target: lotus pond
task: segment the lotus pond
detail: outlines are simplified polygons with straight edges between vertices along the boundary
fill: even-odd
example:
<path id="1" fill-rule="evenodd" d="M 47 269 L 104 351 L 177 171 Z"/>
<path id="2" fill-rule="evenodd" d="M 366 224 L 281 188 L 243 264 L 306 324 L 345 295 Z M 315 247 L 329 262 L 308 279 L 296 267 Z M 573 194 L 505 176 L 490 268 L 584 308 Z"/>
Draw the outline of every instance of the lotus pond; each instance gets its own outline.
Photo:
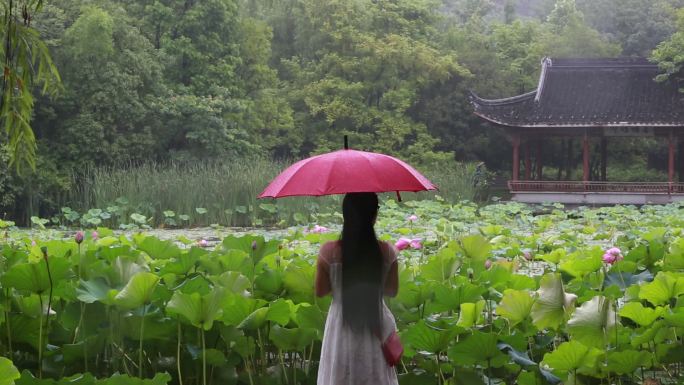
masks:
<path id="1" fill-rule="evenodd" d="M 467 202 L 451 205 L 437 199 L 399 204 L 391 200 L 384 202 L 376 228 L 380 238 L 401 243 L 399 295 L 387 301 L 396 317 L 406 355 L 398 369 L 401 384 L 684 384 L 684 205 L 564 209 L 560 205 L 530 206 L 510 203 L 479 206 Z M 72 231 L 5 229 L 0 262 L 0 385 L 23 384 L 184 384 L 315 384 L 325 314 L 331 298 L 314 298 L 313 287 L 316 255 L 321 243 L 338 237 L 340 215 L 332 215 L 323 223 L 271 232 L 259 231 L 238 235 L 217 232 L 218 243 L 180 237 L 174 241 L 142 232 L 120 234 L 107 229 L 87 230 L 83 241 L 77 244 Z"/>

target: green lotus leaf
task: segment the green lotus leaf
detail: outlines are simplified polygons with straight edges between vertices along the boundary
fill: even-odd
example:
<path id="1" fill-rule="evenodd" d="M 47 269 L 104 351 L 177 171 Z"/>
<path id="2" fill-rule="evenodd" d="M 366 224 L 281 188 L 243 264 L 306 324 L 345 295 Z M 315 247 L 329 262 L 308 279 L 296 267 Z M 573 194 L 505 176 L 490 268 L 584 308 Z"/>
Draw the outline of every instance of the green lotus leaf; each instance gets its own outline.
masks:
<path id="1" fill-rule="evenodd" d="M 168 274 L 172 274 L 181 275 L 186 274 L 198 264 L 201 257 L 209 253 L 205 250 L 198 247 L 191 247 L 189 251 L 182 253 L 171 262 L 166 264 L 161 270 L 159 274 L 161 276 Z"/>
<path id="2" fill-rule="evenodd" d="M 136 246 L 141 250 L 145 252 L 154 259 L 168 259 L 177 258 L 181 253 L 180 249 L 171 241 L 164 241 L 152 236 L 147 236 Z"/>
<path id="3" fill-rule="evenodd" d="M 577 341 L 569 341 L 561 344 L 553 351 L 545 354 L 542 362 L 542 366 L 547 366 L 560 373 L 571 373 L 574 371 L 585 373 L 591 373 L 595 371 L 597 367 L 598 359 L 605 353 L 598 349 L 586 346 Z"/>
<path id="4" fill-rule="evenodd" d="M 58 257 L 49 258 L 50 275 L 49 277 L 45 260 L 40 260 L 35 263 L 21 263 L 13 265 L 4 275 L 1 280 L 3 287 L 11 287 L 17 290 L 24 290 L 36 293 L 44 293 L 50 289 L 50 276 L 54 286 L 55 285 L 69 276 L 70 272 L 70 263 L 66 259 Z"/>
<path id="5" fill-rule="evenodd" d="M 146 272 L 140 272 L 135 274 L 121 291 L 116 295 L 115 300 L 117 305 L 123 308 L 131 309 L 139 307 L 150 302 L 153 293 L 158 284 L 160 278 L 154 274 Z"/>
<path id="6" fill-rule="evenodd" d="M 455 362 L 457 362 L 461 365 L 471 366 L 472 365 L 478 365 L 494 367 L 499 367 L 508 362 L 509 357 L 500 350 L 497 346 L 497 335 L 493 334 L 474 331 L 473 334 L 462 339 L 447 351 L 448 357 Z"/>
<path id="7" fill-rule="evenodd" d="M 223 254 L 216 256 L 215 253 L 210 253 L 201 259 L 201 263 L 210 273 L 219 275 L 226 271 L 237 271 L 249 278 L 252 277 L 254 270 L 254 265 L 250 257 L 246 252 L 239 250 L 229 250 Z"/>
<path id="8" fill-rule="evenodd" d="M 275 295 L 277 295 L 281 293 L 283 289 L 283 275 L 281 271 L 272 269 L 268 267 L 264 267 L 262 272 L 257 275 L 254 279 L 255 288 L 264 293 Z"/>
<path id="9" fill-rule="evenodd" d="M 438 285 L 434 287 L 434 301 L 433 308 L 436 312 L 455 311 L 460 310 L 461 304 L 470 302 L 473 303 L 477 302 L 482 299 L 482 295 L 486 290 L 484 287 L 472 284 L 466 281 L 454 287 L 443 285 Z M 400 290 L 404 290 L 403 286 Z"/>
<path id="10" fill-rule="evenodd" d="M 591 250 L 587 250 L 586 253 L 575 253 L 571 254 L 562 260 L 559 266 L 560 270 L 566 272 L 575 277 L 582 277 L 588 274 L 597 271 L 602 267 L 601 250 L 595 249 Z"/>
<path id="11" fill-rule="evenodd" d="M 640 302 L 629 302 L 621 308 L 618 314 L 622 317 L 630 319 L 641 326 L 648 326 L 665 313 L 665 308 L 659 306 L 655 308 L 645 307 Z"/>
<path id="12" fill-rule="evenodd" d="M 80 280 L 80 285 L 76 290 L 78 299 L 82 302 L 88 303 L 101 302 L 107 305 L 113 305 L 114 303 L 112 297 L 115 292 L 106 282 L 106 281 L 100 278 L 95 278 L 95 279 L 87 281 Z"/>
<path id="13" fill-rule="evenodd" d="M 255 310 L 244 319 L 238 326 L 239 329 L 251 330 L 255 330 L 260 328 L 264 325 L 267 320 L 268 310 L 270 310 L 266 307 L 262 307 Z"/>
<path id="14" fill-rule="evenodd" d="M 224 238 L 222 242 L 223 248 L 226 250 L 239 250 L 245 252 L 250 255 L 254 264 L 260 261 L 263 257 L 277 252 L 280 241 L 276 240 L 272 240 L 266 241 L 263 236 L 245 235 L 241 237 L 229 236 Z"/>
<path id="15" fill-rule="evenodd" d="M 268 311 L 266 317 L 267 320 L 275 322 L 282 326 L 285 326 L 289 323 L 294 305 L 291 300 L 285 300 L 281 298 L 269 304 Z"/>
<path id="16" fill-rule="evenodd" d="M 445 351 L 456 335 L 464 330 L 458 327 L 454 327 L 447 329 L 439 329 L 428 325 L 422 319 L 415 324 L 411 326 L 401 334 L 402 341 L 417 351 L 424 351 L 433 354 Z"/>
<path id="17" fill-rule="evenodd" d="M 131 377 L 127 375 L 115 374 L 108 379 L 104 380 L 103 379 L 99 385 L 167 385 L 172 379 L 171 375 L 167 373 L 158 373 L 151 379 L 143 379 Z"/>
<path id="18" fill-rule="evenodd" d="M 314 289 L 314 282 L 315 270 L 313 266 L 303 261 L 298 261 L 289 264 L 285 271 L 283 278 L 283 283 L 286 290 L 293 302 L 304 302 L 313 303 Z"/>
<path id="19" fill-rule="evenodd" d="M 166 311 L 170 314 L 176 314 L 181 316 L 192 325 L 198 328 L 202 328 L 207 331 L 211 329 L 214 321 L 220 318 L 223 312 L 222 305 L 225 299 L 225 295 L 223 290 L 219 288 L 215 288 L 212 292 L 202 296 L 199 293 L 185 294 L 179 291 L 175 291 L 171 299 L 167 304 Z"/>
<path id="20" fill-rule="evenodd" d="M 223 302 L 223 314 L 221 318 L 221 321 L 230 326 L 237 326 L 242 323 L 245 319 L 257 309 L 265 305 L 265 301 L 257 299 L 243 297 L 242 295 L 229 294 L 228 299 Z"/>
<path id="21" fill-rule="evenodd" d="M 639 367 L 649 368 L 651 363 L 651 355 L 646 351 L 624 350 L 626 351 L 614 352 L 609 352 L 607 355 L 607 365 L 606 369 L 611 372 L 623 375 L 628 375 L 634 373 Z"/>
<path id="22" fill-rule="evenodd" d="M 249 279 L 243 275 L 236 271 L 227 271 L 219 276 L 215 281 L 219 285 L 231 292 L 237 294 L 243 294 L 247 289 L 251 288 L 251 283 Z"/>
<path id="23" fill-rule="evenodd" d="M 421 277 L 427 280 L 442 282 L 448 279 L 456 274 L 460 263 L 453 249 L 447 247 L 441 250 L 429 259 L 428 263 L 427 263 L 421 267 Z"/>
<path id="24" fill-rule="evenodd" d="M 670 272 L 664 272 L 660 271 L 656 276 L 652 282 L 641 286 L 639 293 L 639 299 L 645 299 L 655 306 L 661 305 L 669 303 L 670 299 L 675 298 L 684 293 L 684 276 Z"/>
<path id="25" fill-rule="evenodd" d="M 672 312 L 664 315 L 664 318 L 667 324 L 673 326 L 673 327 L 684 328 L 684 306 L 676 309 Z"/>
<path id="26" fill-rule="evenodd" d="M 509 321 L 511 326 L 514 326 L 524 321 L 530 314 L 534 302 L 534 298 L 528 290 L 516 290 L 508 289 L 504 291 L 504 295 L 495 312 Z"/>
<path id="27" fill-rule="evenodd" d="M 317 339 L 317 333 L 315 329 L 297 328 L 285 328 L 278 325 L 274 325 L 270 328 L 269 338 L 278 349 L 285 351 L 302 351 L 314 341 Z"/>
<path id="28" fill-rule="evenodd" d="M 316 306 L 312 306 L 308 304 L 300 304 L 297 309 L 295 317 L 297 325 L 301 328 L 305 328 L 317 330 L 319 334 L 319 338 L 322 337 L 323 332 L 325 324 L 325 316 L 323 312 Z"/>
<path id="29" fill-rule="evenodd" d="M 559 264 L 561 260 L 565 259 L 566 255 L 566 251 L 563 249 L 556 249 L 547 254 L 544 254 L 538 257 L 538 258 L 555 265 Z"/>
<path id="30" fill-rule="evenodd" d="M 548 273 L 542 277 L 540 284 L 540 288 L 537 292 L 537 298 L 532 306 L 531 313 L 534 325 L 540 330 L 547 328 L 556 329 L 563 323 L 574 308 L 574 303 L 577 297 L 576 295 L 566 293 L 564 289 L 560 274 L 554 273 Z"/>
<path id="31" fill-rule="evenodd" d="M 13 365 L 12 361 L 4 357 L 0 357 L 0 385 L 14 385 L 16 380 L 20 378 L 21 376 L 17 368 Z"/>
<path id="32" fill-rule="evenodd" d="M 459 244 L 461 250 L 465 256 L 474 260 L 475 261 L 484 261 L 491 253 L 491 245 L 487 239 L 480 235 L 470 235 L 460 239 Z"/>
<path id="33" fill-rule="evenodd" d="M 584 303 L 576 310 L 568 322 L 567 327 L 569 332 L 573 338 L 587 346 L 592 347 L 601 348 L 605 346 L 608 333 L 616 327 L 616 316 L 613 302 L 602 296 L 595 296 L 591 300 Z"/>
<path id="34" fill-rule="evenodd" d="M 459 317 L 457 325 L 464 328 L 470 328 L 480 323 L 482 319 L 482 313 L 485 307 L 485 300 L 481 300 L 476 303 L 462 303 L 460 307 Z"/>

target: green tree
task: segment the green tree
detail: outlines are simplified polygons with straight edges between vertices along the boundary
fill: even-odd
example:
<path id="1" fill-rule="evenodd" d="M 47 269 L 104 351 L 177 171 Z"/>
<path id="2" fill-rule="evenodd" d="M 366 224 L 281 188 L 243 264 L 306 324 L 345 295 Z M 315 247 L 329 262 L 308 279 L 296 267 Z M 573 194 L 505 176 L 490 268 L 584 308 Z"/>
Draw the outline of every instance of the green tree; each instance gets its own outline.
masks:
<path id="1" fill-rule="evenodd" d="M 36 30 L 31 27 L 33 16 L 42 8 L 43 0 L 3 0 L 3 21 L 0 27 L 0 36 L 2 40 L 1 56 L 4 64 L 1 100 L 0 101 L 0 119 L 4 127 L 5 134 L 2 142 L 9 147 L 10 162 L 19 172 L 28 167 L 35 170 L 36 146 L 35 136 L 31 126 L 31 122 L 34 105 L 33 86 L 42 86 L 42 92 L 57 92 L 60 87 L 60 76 L 52 60 L 48 49 Z"/>
<path id="2" fill-rule="evenodd" d="M 669 39 L 659 44 L 652 54 L 652 59 L 658 63 L 663 72 L 662 76 L 659 77 L 659 80 L 671 79 L 681 84 L 684 78 L 684 8 L 678 10 L 677 15 L 677 30 Z M 684 88 L 680 89 L 684 92 Z"/>

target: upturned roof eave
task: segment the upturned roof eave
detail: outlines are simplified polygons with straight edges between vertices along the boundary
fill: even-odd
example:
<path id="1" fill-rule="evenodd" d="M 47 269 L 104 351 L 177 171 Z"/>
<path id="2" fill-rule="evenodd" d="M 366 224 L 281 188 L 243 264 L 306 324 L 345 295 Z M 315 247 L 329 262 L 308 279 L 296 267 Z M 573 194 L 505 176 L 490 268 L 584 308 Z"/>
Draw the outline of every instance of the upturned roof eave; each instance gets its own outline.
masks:
<path id="1" fill-rule="evenodd" d="M 608 122 L 573 123 L 555 124 L 542 122 L 536 123 L 520 123 L 504 121 L 491 116 L 480 113 L 476 110 L 474 114 L 492 123 L 503 126 L 514 128 L 556 128 L 560 129 L 565 128 L 589 128 L 632 127 L 643 127 L 666 128 L 684 128 L 684 122 Z"/>

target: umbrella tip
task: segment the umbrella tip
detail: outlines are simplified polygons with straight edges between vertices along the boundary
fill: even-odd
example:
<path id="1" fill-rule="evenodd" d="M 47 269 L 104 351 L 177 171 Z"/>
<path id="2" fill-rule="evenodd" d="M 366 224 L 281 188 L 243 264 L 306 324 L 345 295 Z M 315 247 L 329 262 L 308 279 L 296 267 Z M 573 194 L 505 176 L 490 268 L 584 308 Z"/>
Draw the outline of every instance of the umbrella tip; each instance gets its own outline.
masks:
<path id="1" fill-rule="evenodd" d="M 348 146 L 348 136 L 346 135 L 344 135 L 344 148 L 346 151 L 349 147 Z"/>

